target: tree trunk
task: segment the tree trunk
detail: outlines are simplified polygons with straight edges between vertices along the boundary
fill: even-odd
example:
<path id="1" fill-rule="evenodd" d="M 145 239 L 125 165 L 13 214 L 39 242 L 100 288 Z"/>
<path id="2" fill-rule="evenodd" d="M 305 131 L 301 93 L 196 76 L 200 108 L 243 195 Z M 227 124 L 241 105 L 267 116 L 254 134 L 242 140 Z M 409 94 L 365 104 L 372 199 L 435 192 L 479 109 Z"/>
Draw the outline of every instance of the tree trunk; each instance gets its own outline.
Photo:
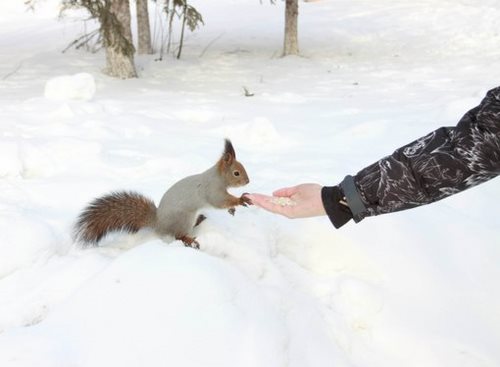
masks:
<path id="1" fill-rule="evenodd" d="M 148 8 L 148 0 L 136 0 L 137 8 L 137 16 L 138 38 L 138 54 L 152 54 L 153 52 L 151 41 L 151 37 L 149 17 Z"/>
<path id="2" fill-rule="evenodd" d="M 137 77 L 137 74 L 134 63 L 134 54 L 135 50 L 132 41 L 132 36 L 130 24 L 131 18 L 130 13 L 129 0 L 111 0 L 111 6 L 100 16 L 101 27 L 106 54 L 107 67 L 105 71 L 108 75 L 124 79 Z"/>
<path id="3" fill-rule="evenodd" d="M 183 11 L 183 17 L 181 31 L 179 47 L 177 57 L 177 59 L 180 59 L 183 46 L 184 34 L 187 18 L 187 0 L 184 4 Z"/>
<path id="4" fill-rule="evenodd" d="M 123 79 L 135 78 L 138 76 L 134 65 L 133 56 L 129 57 L 125 55 L 121 52 L 115 48 L 111 47 L 106 47 L 106 56 L 107 66 L 104 72 L 110 76 Z"/>
<path id="5" fill-rule="evenodd" d="M 125 38 L 133 45 L 133 41 L 131 27 L 131 23 L 130 4 L 129 0 L 111 0 L 111 11 L 116 17 L 122 28 L 122 33 Z"/>
<path id="6" fill-rule="evenodd" d="M 283 56 L 292 55 L 299 55 L 298 40 L 298 0 L 286 0 L 285 17 L 285 30 L 284 43 Z"/>

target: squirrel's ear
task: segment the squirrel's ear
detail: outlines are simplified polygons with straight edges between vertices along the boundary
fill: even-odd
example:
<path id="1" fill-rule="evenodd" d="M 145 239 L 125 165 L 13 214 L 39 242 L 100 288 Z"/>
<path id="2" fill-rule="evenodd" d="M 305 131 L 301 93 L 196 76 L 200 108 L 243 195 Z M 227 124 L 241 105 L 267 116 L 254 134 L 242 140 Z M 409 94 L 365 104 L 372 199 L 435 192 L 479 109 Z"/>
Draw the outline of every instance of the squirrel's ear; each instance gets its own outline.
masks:
<path id="1" fill-rule="evenodd" d="M 230 140 L 226 139 L 225 140 L 225 146 L 223 154 L 222 159 L 226 164 L 232 164 L 232 162 L 236 159 L 235 152 L 235 151 L 232 144 Z"/>

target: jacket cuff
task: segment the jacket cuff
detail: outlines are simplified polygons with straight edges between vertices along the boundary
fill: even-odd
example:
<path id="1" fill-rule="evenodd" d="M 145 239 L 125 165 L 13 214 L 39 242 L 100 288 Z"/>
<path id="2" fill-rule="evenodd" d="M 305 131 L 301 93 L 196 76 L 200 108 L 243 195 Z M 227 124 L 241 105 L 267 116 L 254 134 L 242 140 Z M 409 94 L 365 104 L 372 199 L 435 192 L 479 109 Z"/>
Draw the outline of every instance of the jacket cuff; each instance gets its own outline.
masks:
<path id="1" fill-rule="evenodd" d="M 356 186 L 353 176 L 348 175 L 344 179 L 339 185 L 343 192 L 346 199 L 348 205 L 351 211 L 354 221 L 357 223 L 363 219 L 366 215 L 367 209 Z"/>
<path id="2" fill-rule="evenodd" d="M 340 203 L 344 196 L 339 186 L 327 187 L 326 186 L 322 188 L 321 194 L 323 205 L 328 216 L 334 227 L 338 229 L 349 221 L 353 217 L 349 207 L 341 204 Z"/>

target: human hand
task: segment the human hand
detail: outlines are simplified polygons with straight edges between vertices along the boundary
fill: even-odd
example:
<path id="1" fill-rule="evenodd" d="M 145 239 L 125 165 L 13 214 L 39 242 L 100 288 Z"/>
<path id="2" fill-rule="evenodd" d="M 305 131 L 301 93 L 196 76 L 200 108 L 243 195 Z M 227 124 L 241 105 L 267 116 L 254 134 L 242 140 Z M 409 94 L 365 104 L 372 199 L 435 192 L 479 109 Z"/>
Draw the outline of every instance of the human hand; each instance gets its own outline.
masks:
<path id="1" fill-rule="evenodd" d="M 244 195 L 256 205 L 268 211 L 285 216 L 289 218 L 302 218 L 326 215 L 321 196 L 322 185 L 311 183 L 297 185 L 293 187 L 283 188 L 273 192 L 273 196 L 270 196 L 256 193 Z"/>

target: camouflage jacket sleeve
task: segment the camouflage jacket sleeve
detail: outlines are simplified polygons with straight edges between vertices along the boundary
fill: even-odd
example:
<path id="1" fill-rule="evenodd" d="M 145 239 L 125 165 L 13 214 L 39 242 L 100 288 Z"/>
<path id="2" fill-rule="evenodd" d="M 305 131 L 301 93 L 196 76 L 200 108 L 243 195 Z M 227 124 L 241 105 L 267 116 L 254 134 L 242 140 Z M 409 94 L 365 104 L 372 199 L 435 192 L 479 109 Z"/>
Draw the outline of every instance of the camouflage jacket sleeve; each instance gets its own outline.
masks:
<path id="1" fill-rule="evenodd" d="M 392 155 L 385 157 L 363 169 L 354 176 L 347 176 L 340 185 L 355 221 L 359 221 L 366 217 L 403 210 L 437 201 L 487 181 L 500 174 L 500 86 L 488 92 L 479 105 L 465 114 L 455 127 L 443 127 L 411 143 L 396 150 Z"/>

